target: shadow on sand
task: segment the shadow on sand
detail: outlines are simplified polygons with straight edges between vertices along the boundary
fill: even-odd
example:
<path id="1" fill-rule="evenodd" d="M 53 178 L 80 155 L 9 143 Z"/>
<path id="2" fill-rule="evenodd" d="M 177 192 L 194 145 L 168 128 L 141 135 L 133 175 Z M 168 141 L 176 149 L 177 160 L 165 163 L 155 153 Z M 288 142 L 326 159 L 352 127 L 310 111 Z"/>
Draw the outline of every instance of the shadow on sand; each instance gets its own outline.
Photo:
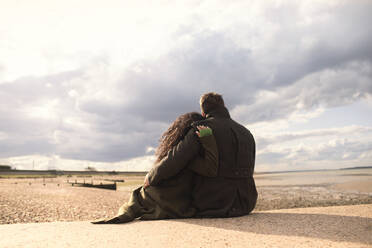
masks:
<path id="1" fill-rule="evenodd" d="M 281 213 L 253 213 L 248 216 L 224 219 L 190 219 L 174 220 L 186 223 L 191 224 L 243 232 L 272 235 L 296 236 L 323 239 L 339 242 L 348 242 L 368 244 L 372 244 L 372 218 L 356 217 L 335 215 L 315 214 Z"/>

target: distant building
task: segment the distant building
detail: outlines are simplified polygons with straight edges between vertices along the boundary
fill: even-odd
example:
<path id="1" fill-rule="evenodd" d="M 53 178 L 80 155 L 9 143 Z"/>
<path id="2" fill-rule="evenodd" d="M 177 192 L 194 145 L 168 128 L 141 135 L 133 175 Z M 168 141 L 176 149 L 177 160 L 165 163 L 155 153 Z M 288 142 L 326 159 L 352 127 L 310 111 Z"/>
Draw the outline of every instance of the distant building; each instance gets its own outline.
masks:
<path id="1" fill-rule="evenodd" d="M 0 165 L 0 171 L 6 171 L 11 170 L 11 166 L 5 165 Z"/>

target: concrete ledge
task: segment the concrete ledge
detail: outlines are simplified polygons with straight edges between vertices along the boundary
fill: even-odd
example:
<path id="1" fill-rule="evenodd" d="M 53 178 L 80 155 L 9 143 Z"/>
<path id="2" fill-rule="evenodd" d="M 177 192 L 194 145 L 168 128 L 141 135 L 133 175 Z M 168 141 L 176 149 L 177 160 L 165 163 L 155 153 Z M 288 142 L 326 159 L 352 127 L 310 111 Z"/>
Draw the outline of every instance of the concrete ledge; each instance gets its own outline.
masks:
<path id="1" fill-rule="evenodd" d="M 0 247 L 133 247 L 243 247 L 372 247 L 372 205 L 355 205 L 351 206 L 325 207 L 321 208 L 308 208 L 255 212 L 251 215 L 237 218 L 219 219 L 191 219 L 148 221 L 136 221 L 131 223 L 118 225 L 94 225 L 87 222 L 65 222 L 43 223 L 0 225 Z"/>

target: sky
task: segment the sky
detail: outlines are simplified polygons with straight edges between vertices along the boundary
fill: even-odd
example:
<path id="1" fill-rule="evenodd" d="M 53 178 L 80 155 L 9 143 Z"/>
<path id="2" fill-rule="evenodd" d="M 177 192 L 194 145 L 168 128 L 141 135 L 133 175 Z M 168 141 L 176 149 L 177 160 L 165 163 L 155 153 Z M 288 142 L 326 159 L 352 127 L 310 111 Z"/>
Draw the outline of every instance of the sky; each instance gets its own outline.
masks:
<path id="1" fill-rule="evenodd" d="M 306 170 L 331 169 L 359 166 L 372 166 L 372 25 L 372 1 L 340 1 L 336 0 L 306 1 L 224 1 L 163 1 L 33 0 L 0 0 L 0 164 L 6 164 L 18 169 L 39 169 L 82 170 L 89 166 L 99 170 L 142 171 L 151 168 L 160 136 L 177 116 L 187 112 L 199 111 L 199 97 L 204 93 L 213 91 L 222 94 L 233 119 L 247 127 L 254 135 L 257 147 L 256 171 Z"/>

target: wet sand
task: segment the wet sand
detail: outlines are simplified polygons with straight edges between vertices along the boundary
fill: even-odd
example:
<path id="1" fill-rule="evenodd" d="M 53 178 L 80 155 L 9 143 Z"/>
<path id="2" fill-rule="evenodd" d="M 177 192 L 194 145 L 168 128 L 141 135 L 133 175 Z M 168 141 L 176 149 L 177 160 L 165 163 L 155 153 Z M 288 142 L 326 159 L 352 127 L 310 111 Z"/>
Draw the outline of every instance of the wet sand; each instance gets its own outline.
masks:
<path id="1" fill-rule="evenodd" d="M 261 210 L 279 209 L 305 207 L 350 205 L 372 203 L 372 169 L 360 169 L 356 170 L 343 170 L 325 171 L 303 172 L 278 173 L 272 174 L 259 174 L 255 176 L 259 197 L 256 209 Z"/>
<path id="2" fill-rule="evenodd" d="M 332 188 L 339 190 L 351 191 L 358 192 L 368 193 L 372 192 L 372 182 L 371 180 L 368 180 L 364 181 L 356 181 L 342 183 L 333 185 Z"/>

